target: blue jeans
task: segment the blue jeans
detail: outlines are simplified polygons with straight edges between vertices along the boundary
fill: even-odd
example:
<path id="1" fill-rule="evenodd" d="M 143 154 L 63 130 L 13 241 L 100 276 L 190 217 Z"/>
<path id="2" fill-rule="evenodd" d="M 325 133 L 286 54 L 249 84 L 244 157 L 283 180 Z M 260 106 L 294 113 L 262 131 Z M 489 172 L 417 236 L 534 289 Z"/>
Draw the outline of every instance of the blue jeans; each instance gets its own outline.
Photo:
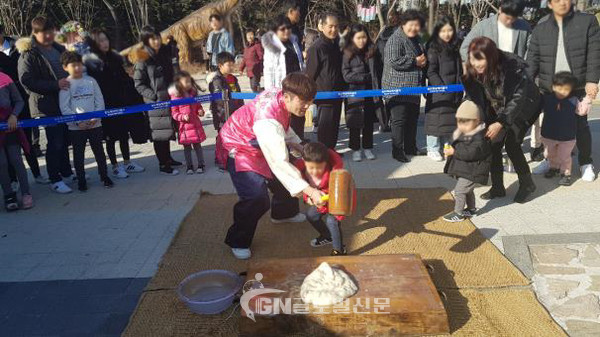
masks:
<path id="1" fill-rule="evenodd" d="M 450 143 L 450 139 L 446 137 L 440 137 L 428 135 L 426 136 L 427 144 L 427 149 L 428 153 L 432 152 L 436 152 L 441 153 L 442 150 L 445 143 Z"/>
<path id="2" fill-rule="evenodd" d="M 46 163 L 48 175 L 51 182 L 52 183 L 60 182 L 61 178 L 67 178 L 73 176 L 68 149 L 69 142 L 68 129 L 67 125 L 63 124 L 58 125 L 45 127 L 46 136 L 47 138 Z"/>
<path id="3" fill-rule="evenodd" d="M 341 232 L 340 227 L 340 223 L 333 215 L 329 214 L 323 214 L 318 212 L 316 206 L 311 206 L 307 211 L 307 219 L 311 224 L 319 233 L 321 237 L 330 239 L 332 240 L 333 248 L 338 251 L 343 251 L 343 241 Z"/>
<path id="4" fill-rule="evenodd" d="M 260 218 L 272 207 L 271 216 L 274 219 L 284 219 L 292 217 L 299 213 L 299 206 L 298 199 L 292 197 L 279 181 L 276 179 L 269 181 L 264 177 L 254 172 L 236 172 L 235 167 L 235 160 L 228 157 L 227 168 L 233 184 L 239 197 L 239 201 L 234 205 L 234 223 L 229 229 L 225 241 L 231 248 L 249 248 L 251 244 Z M 269 189 L 274 194 L 271 201 L 269 197 Z"/>

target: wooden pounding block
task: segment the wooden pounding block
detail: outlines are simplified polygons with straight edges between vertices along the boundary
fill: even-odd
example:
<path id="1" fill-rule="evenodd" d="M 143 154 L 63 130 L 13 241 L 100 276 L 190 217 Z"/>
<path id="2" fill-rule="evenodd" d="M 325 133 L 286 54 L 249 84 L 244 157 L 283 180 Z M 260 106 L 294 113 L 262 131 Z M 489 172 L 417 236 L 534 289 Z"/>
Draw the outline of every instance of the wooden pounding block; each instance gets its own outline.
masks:
<path id="1" fill-rule="evenodd" d="M 239 328 L 240 336 L 247 337 L 265 337 L 274 336 L 281 337 L 301 332 L 307 336 L 371 336 L 376 337 L 430 334 L 449 334 L 449 327 L 446 311 L 435 287 L 419 255 L 363 255 L 355 256 L 317 257 L 289 259 L 267 259 L 250 261 L 246 281 L 254 280 L 257 273 L 263 274 L 260 282 L 264 287 L 286 291 L 281 293 L 269 293 L 253 297 L 249 302 L 251 311 L 255 313 L 262 307 L 268 315 L 254 314 L 256 322 L 252 321 L 243 309 Z M 318 307 L 304 305 L 300 297 L 300 288 L 304 278 L 319 266 L 323 262 L 328 262 L 331 266 L 344 270 L 356 282 L 359 289 L 357 293 L 348 299 L 348 305 L 323 307 L 320 312 Z M 273 314 L 273 307 L 282 308 L 288 300 L 292 309 L 286 314 Z M 308 314 L 296 311 L 295 305 L 301 308 L 307 306 Z M 377 306 L 380 313 L 374 313 Z M 274 312 L 286 312 L 282 310 Z"/>

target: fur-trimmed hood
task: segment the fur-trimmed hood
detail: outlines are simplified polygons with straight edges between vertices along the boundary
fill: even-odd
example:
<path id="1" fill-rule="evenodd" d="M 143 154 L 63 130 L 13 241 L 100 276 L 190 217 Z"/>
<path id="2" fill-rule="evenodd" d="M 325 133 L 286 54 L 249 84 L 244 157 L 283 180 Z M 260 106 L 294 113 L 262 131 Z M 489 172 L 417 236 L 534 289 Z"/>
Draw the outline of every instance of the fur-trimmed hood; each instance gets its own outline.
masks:
<path id="1" fill-rule="evenodd" d="M 87 69 L 94 71 L 103 71 L 104 66 L 107 62 L 112 64 L 114 59 L 115 63 L 119 61 L 119 64 L 123 64 L 124 60 L 122 56 L 115 50 L 110 50 L 104 58 L 102 58 L 96 53 L 91 52 L 84 55 L 83 58 L 83 62 Z"/>
<path id="2" fill-rule="evenodd" d="M 485 130 L 485 123 L 481 123 L 473 130 L 472 131 L 465 134 L 464 133 L 464 136 L 469 137 L 471 137 L 484 130 Z M 459 130 L 460 129 L 456 129 L 453 134 L 452 140 L 456 140 L 461 136 L 463 135 Z"/>
<path id="3" fill-rule="evenodd" d="M 36 47 L 37 45 L 33 37 L 22 37 L 24 38 L 20 38 L 15 42 L 15 46 L 20 54 L 22 54 L 30 51 Z M 66 49 L 61 45 L 55 42 L 54 41 L 53 46 L 53 47 L 62 52 Z"/>
<path id="4" fill-rule="evenodd" d="M 277 36 L 275 32 L 269 31 L 263 35 L 261 39 L 262 45 L 264 49 L 269 51 L 269 52 L 278 54 L 284 51 L 285 47 L 281 41 Z M 297 44 L 298 40 L 296 36 L 292 34 L 290 37 L 290 41 L 295 45 Z"/>
<path id="5" fill-rule="evenodd" d="M 129 61 L 133 64 L 135 64 L 139 62 L 144 62 L 151 58 L 152 56 L 146 47 L 142 46 L 132 50 L 128 55 L 128 57 Z"/>

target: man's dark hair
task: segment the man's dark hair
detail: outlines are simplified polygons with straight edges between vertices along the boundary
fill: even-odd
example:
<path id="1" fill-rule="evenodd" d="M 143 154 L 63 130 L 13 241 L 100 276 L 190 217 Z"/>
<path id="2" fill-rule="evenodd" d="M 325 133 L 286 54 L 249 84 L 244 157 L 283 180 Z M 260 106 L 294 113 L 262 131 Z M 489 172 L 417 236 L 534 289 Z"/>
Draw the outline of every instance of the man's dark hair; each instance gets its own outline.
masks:
<path id="1" fill-rule="evenodd" d="M 246 29 L 244 34 L 246 35 L 246 34 L 250 33 L 254 33 L 256 36 L 256 32 L 252 29 Z"/>
<path id="2" fill-rule="evenodd" d="M 562 71 L 557 73 L 553 76 L 552 85 L 561 86 L 567 85 L 573 87 L 571 88 L 575 88 L 577 85 L 578 81 L 576 77 L 570 72 L 566 71 Z"/>
<path id="3" fill-rule="evenodd" d="M 309 77 L 303 73 L 295 72 L 287 75 L 282 82 L 282 92 L 292 94 L 298 96 L 301 100 L 306 101 L 313 101 L 317 91 L 317 86 L 314 80 Z"/>
<path id="4" fill-rule="evenodd" d="M 280 27 L 284 26 L 290 28 L 292 27 L 292 23 L 288 17 L 282 14 L 283 15 L 278 15 L 273 21 L 272 20 L 271 31 L 276 32 Z"/>
<path id="5" fill-rule="evenodd" d="M 328 18 L 333 18 L 339 21 L 339 19 L 337 15 L 331 12 L 325 12 L 321 14 L 320 13 L 318 23 L 320 24 L 324 24 L 326 23 Z"/>
<path id="6" fill-rule="evenodd" d="M 310 142 L 304 145 L 302 157 L 305 162 L 320 163 L 329 162 L 329 148 L 322 143 L 318 142 Z"/>
<path id="7" fill-rule="evenodd" d="M 31 21 L 32 33 L 37 33 L 56 29 L 56 27 L 52 21 L 48 18 L 44 16 L 38 16 Z"/>
<path id="8" fill-rule="evenodd" d="M 60 58 L 61 64 L 65 67 L 70 64 L 73 63 L 82 63 L 82 56 L 77 53 L 78 52 L 70 51 L 65 51 L 61 56 Z"/>
<path id="9" fill-rule="evenodd" d="M 235 58 L 231 53 L 227 52 L 220 52 L 222 53 L 218 53 L 216 57 L 217 65 L 220 66 L 228 62 L 235 62 Z"/>
<path id="10" fill-rule="evenodd" d="M 210 22 L 214 19 L 219 20 L 217 21 L 222 21 L 222 19 L 221 15 L 214 13 L 216 14 L 211 14 L 209 18 L 209 22 Z"/>
<path id="11" fill-rule="evenodd" d="M 418 11 L 413 9 L 410 9 L 401 14 L 399 18 L 399 26 L 403 26 L 410 21 L 418 20 L 422 29 L 425 25 L 425 19 L 422 14 Z"/>
<path id="12" fill-rule="evenodd" d="M 526 5 L 524 0 L 502 0 L 500 7 L 501 11 L 506 14 L 514 17 L 518 17 L 522 16 L 524 10 Z"/>
<path id="13" fill-rule="evenodd" d="M 141 30 L 140 35 L 140 39 L 144 46 L 149 46 L 149 40 L 152 38 L 157 36 L 160 37 L 161 35 L 159 30 L 152 26 L 144 26 Z"/>

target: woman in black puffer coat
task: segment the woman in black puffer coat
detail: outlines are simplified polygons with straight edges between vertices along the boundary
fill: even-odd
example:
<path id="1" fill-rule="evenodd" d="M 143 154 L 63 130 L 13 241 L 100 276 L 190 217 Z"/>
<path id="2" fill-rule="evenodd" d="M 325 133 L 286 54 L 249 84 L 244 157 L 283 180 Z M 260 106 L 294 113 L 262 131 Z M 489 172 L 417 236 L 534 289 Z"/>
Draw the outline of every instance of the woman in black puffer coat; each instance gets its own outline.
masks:
<path id="1" fill-rule="evenodd" d="M 375 48 L 369 36 L 367 28 L 363 25 L 358 24 L 351 27 L 350 31 L 347 35 L 346 47 L 344 51 L 342 67 L 342 74 L 346 83 L 348 83 L 350 91 L 363 90 L 378 89 L 377 71 L 375 67 Z M 346 100 L 346 121 L 350 134 L 349 146 L 353 151 L 353 160 L 358 161 L 362 160 L 361 144 L 361 132 L 362 134 L 362 147 L 365 157 L 369 160 L 376 159 L 372 151 L 373 145 L 373 124 L 377 120 L 375 111 L 379 108 L 380 100 L 372 98 L 351 98 Z"/>
<path id="2" fill-rule="evenodd" d="M 126 107 L 143 103 L 143 99 L 135 89 L 133 80 L 127 73 L 124 67 L 124 58 L 112 49 L 108 36 L 104 30 L 95 30 L 90 32 L 90 38 L 88 42 L 91 52 L 85 55 L 83 60 L 89 75 L 96 80 L 103 94 L 105 105 L 107 109 Z M 106 141 L 106 150 L 112 165 L 113 175 L 119 178 L 126 178 L 129 173 L 143 172 L 144 168 L 130 160 L 130 153 L 129 140 L 130 136 L 135 144 L 145 144 L 150 137 L 147 120 L 142 112 L 106 118 L 102 120 L 103 131 Z M 124 165 L 118 165 L 115 147 L 118 140 Z"/>
<path id="3" fill-rule="evenodd" d="M 130 58 L 134 65 L 134 79 L 135 87 L 146 103 L 150 103 L 170 100 L 168 89 L 173 80 L 174 74 L 171 53 L 171 48 L 163 45 L 159 31 L 152 27 L 147 26 L 142 29 L 141 36 L 143 46 L 131 53 Z M 173 166 L 179 166 L 183 164 L 174 160 L 171 156 L 169 141 L 175 140 L 175 123 L 171 116 L 170 107 L 162 109 L 157 109 L 148 112 L 152 139 L 156 155 L 158 159 L 161 173 L 169 175 L 175 175 L 179 173 Z"/>
<path id="4" fill-rule="evenodd" d="M 469 58 L 466 63 L 467 71 L 463 79 L 463 83 L 467 97 L 477 105 L 484 115 L 482 119 L 485 123 L 487 128 L 487 136 L 492 142 L 492 161 L 491 172 L 492 188 L 481 196 L 482 199 L 491 199 L 505 196 L 506 192 L 503 182 L 503 146 L 514 166 L 519 180 L 519 189 L 514 199 L 515 202 L 524 203 L 534 191 L 536 187 L 531 177 L 531 173 L 521 147 L 522 142 L 529 128 L 539 116 L 541 109 L 541 99 L 539 90 L 535 83 L 526 72 L 527 65 L 524 60 L 513 54 L 500 51 L 492 40 L 486 37 L 480 37 L 473 40 L 469 46 Z"/>
<path id="5" fill-rule="evenodd" d="M 427 74 L 429 86 L 440 86 L 461 83 L 462 67 L 459 49 L 461 44 L 457 37 L 455 25 L 451 17 L 443 17 L 435 25 L 432 36 L 427 46 L 427 57 L 429 64 Z M 463 96 L 462 92 L 456 93 L 436 93 L 427 95 L 425 122 L 425 132 L 427 136 L 427 146 L 428 156 L 435 161 L 443 161 L 441 154 L 444 143 L 450 143 L 452 134 L 456 128 L 456 121 L 455 114 Z"/>

